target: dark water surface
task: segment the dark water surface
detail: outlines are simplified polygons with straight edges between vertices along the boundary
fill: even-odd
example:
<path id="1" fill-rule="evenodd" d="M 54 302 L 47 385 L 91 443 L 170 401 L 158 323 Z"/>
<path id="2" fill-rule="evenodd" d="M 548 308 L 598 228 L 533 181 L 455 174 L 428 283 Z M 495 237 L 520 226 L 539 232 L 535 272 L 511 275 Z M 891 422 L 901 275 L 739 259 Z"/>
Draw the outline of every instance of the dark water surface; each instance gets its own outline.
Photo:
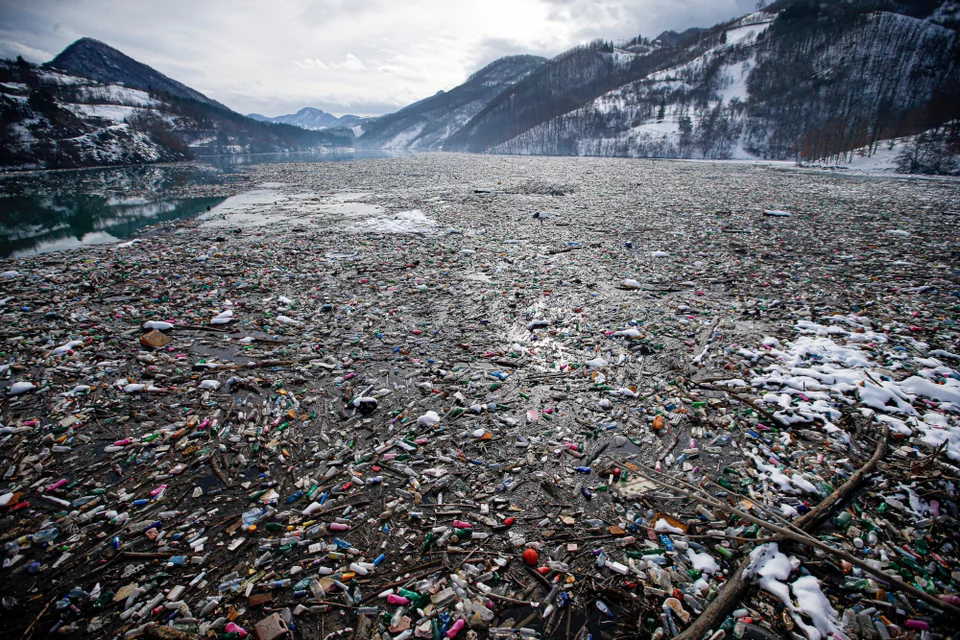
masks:
<path id="1" fill-rule="evenodd" d="M 135 237 L 141 228 L 159 222 L 192 217 L 221 203 L 244 179 L 235 170 L 252 164 L 298 162 L 332 162 L 372 157 L 388 157 L 383 153 L 354 152 L 308 153 L 242 155 L 198 158 L 195 163 L 20 173 L 0 175 L 0 259 L 20 257 L 96 244 L 109 244 Z"/>

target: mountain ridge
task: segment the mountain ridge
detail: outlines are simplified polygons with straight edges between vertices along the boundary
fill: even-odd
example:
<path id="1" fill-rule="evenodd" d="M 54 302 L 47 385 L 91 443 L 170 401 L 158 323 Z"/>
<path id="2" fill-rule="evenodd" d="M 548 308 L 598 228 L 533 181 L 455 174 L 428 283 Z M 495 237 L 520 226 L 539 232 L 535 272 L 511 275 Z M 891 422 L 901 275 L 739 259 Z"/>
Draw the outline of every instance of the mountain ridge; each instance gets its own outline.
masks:
<path id="1" fill-rule="evenodd" d="M 434 141 L 431 148 L 482 153 L 707 158 L 761 158 L 808 161 L 878 148 L 880 141 L 910 139 L 929 130 L 942 147 L 934 156 L 960 153 L 960 132 L 954 123 L 960 120 L 960 4 L 954 0 L 855 0 L 838 4 L 815 0 L 781 0 L 761 10 L 711 27 L 661 33 L 655 40 L 639 37 L 620 43 L 599 40 L 566 51 L 503 90 L 443 139 Z"/>
<path id="2" fill-rule="evenodd" d="M 91 147 L 139 149 L 131 157 L 154 161 L 183 157 L 185 151 L 225 153 L 299 149 L 307 145 L 353 145 L 361 148 L 462 151 L 488 153 L 704 158 L 763 158 L 806 162 L 876 151 L 884 140 L 933 145 L 932 157 L 960 155 L 960 2 L 956 0 L 779 0 L 755 12 L 709 27 L 664 32 L 653 39 L 641 36 L 620 42 L 598 40 L 572 48 L 551 59 L 527 55 L 501 57 L 470 75 L 463 83 L 378 118 L 337 117 L 311 106 L 273 119 L 256 113 L 247 118 L 99 41 L 82 37 L 41 68 L 9 61 L 0 64 L 0 116 L 4 143 L 0 164 L 8 164 L 19 147 L 21 160 L 53 144 L 56 162 L 83 162 L 76 140 Z M 955 165 L 937 160 L 935 172 Z"/>

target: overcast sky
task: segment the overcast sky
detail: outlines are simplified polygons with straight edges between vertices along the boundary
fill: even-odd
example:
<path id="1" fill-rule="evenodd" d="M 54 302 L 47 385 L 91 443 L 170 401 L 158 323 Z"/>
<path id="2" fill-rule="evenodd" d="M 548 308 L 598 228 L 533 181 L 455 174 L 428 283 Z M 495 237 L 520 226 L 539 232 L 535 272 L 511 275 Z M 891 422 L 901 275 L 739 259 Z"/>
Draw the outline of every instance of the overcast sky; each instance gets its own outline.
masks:
<path id="1" fill-rule="evenodd" d="M 311 105 L 336 114 L 379 115 L 462 83 L 472 73 L 500 56 L 524 53 L 551 56 L 597 37 L 617 41 L 641 34 L 652 37 L 667 29 L 707 26 L 754 10 L 755 0 L 407 0 L 0 0 L 0 58 L 21 55 L 32 62 L 47 62 L 73 41 L 84 36 L 96 38 L 242 113 L 257 112 L 274 117 Z"/>

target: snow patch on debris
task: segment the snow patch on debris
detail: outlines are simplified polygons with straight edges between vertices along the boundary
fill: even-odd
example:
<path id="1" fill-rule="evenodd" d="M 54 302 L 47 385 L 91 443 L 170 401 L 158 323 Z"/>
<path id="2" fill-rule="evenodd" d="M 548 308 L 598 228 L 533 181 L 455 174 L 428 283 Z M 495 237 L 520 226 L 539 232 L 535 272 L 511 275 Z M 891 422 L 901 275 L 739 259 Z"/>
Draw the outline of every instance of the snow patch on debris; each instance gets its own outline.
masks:
<path id="1" fill-rule="evenodd" d="M 430 219 L 419 209 L 397 213 L 391 216 L 373 218 L 359 222 L 352 230 L 366 233 L 401 234 L 425 234 L 435 231 L 438 223 Z"/>
<path id="2" fill-rule="evenodd" d="M 888 335 L 872 330 L 870 322 L 859 316 L 829 318 L 831 325 L 802 320 L 795 327 L 802 335 L 779 350 L 767 342 L 767 353 L 779 361 L 766 367 L 763 374 L 752 378 L 751 387 L 766 390 L 760 401 L 780 408 L 774 414 L 782 424 L 823 422 L 828 429 L 843 416 L 837 406 L 857 404 L 862 415 L 889 426 L 893 432 L 906 436 L 919 434 L 921 442 L 933 447 L 946 443 L 946 454 L 953 460 L 960 461 L 960 425 L 948 417 L 960 414 L 960 374 L 929 353 L 926 357 L 912 358 L 918 372 L 900 381 L 891 378 L 891 371 L 882 367 L 877 360 L 903 358 L 890 350 Z M 786 491 L 790 485 L 782 473 L 769 471 L 770 479 Z M 766 472 L 761 461 L 757 460 L 758 468 Z"/>
<path id="3" fill-rule="evenodd" d="M 707 553 L 696 553 L 691 549 L 687 549 L 688 557 L 695 570 L 700 571 L 704 573 L 711 574 L 719 573 L 720 569 L 719 565 L 713 557 Z"/>
<path id="4" fill-rule="evenodd" d="M 792 561 L 784 554 L 780 552 L 777 543 L 768 543 L 757 547 L 750 554 L 750 562 L 744 574 L 747 579 L 757 578 L 761 588 L 779 598 L 788 610 L 799 628 L 803 631 L 809 640 L 820 640 L 825 637 L 848 638 L 842 632 L 838 619 L 839 615 L 824 595 L 815 576 L 802 576 L 788 586 L 786 582 L 794 568 Z M 813 623 L 812 627 L 804 622 L 799 613 L 806 614 Z"/>
<path id="5" fill-rule="evenodd" d="M 666 520 L 661 518 L 657 520 L 654 527 L 656 532 L 661 533 L 684 534 L 685 532 L 681 529 L 670 524 Z"/>

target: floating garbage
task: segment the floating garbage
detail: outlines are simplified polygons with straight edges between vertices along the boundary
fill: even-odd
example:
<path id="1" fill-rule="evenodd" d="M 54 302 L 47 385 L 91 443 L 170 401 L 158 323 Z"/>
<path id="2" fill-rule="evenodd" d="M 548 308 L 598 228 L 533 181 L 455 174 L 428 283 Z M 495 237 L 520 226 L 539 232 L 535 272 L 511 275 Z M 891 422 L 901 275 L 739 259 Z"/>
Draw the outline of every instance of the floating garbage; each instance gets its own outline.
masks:
<path id="1" fill-rule="evenodd" d="M 950 182 L 851 179 L 838 175 L 726 164 L 425 154 L 396 159 L 309 165 L 260 165 L 242 169 L 243 185 L 277 185 L 236 212 L 220 207 L 200 220 L 160 222 L 134 242 L 26 257 L 0 265 L 0 521 L 3 525 L 0 595 L 4 633 L 12 637 L 237 638 L 468 638 L 946 638 L 955 633 L 960 597 L 957 485 L 960 480 L 960 283 L 956 264 L 958 192 Z M 792 217 L 788 226 L 757 216 Z"/>
<path id="2" fill-rule="evenodd" d="M 7 394 L 13 396 L 30 392 L 38 388 L 33 383 L 25 381 L 19 381 L 12 384 L 8 389 Z"/>

